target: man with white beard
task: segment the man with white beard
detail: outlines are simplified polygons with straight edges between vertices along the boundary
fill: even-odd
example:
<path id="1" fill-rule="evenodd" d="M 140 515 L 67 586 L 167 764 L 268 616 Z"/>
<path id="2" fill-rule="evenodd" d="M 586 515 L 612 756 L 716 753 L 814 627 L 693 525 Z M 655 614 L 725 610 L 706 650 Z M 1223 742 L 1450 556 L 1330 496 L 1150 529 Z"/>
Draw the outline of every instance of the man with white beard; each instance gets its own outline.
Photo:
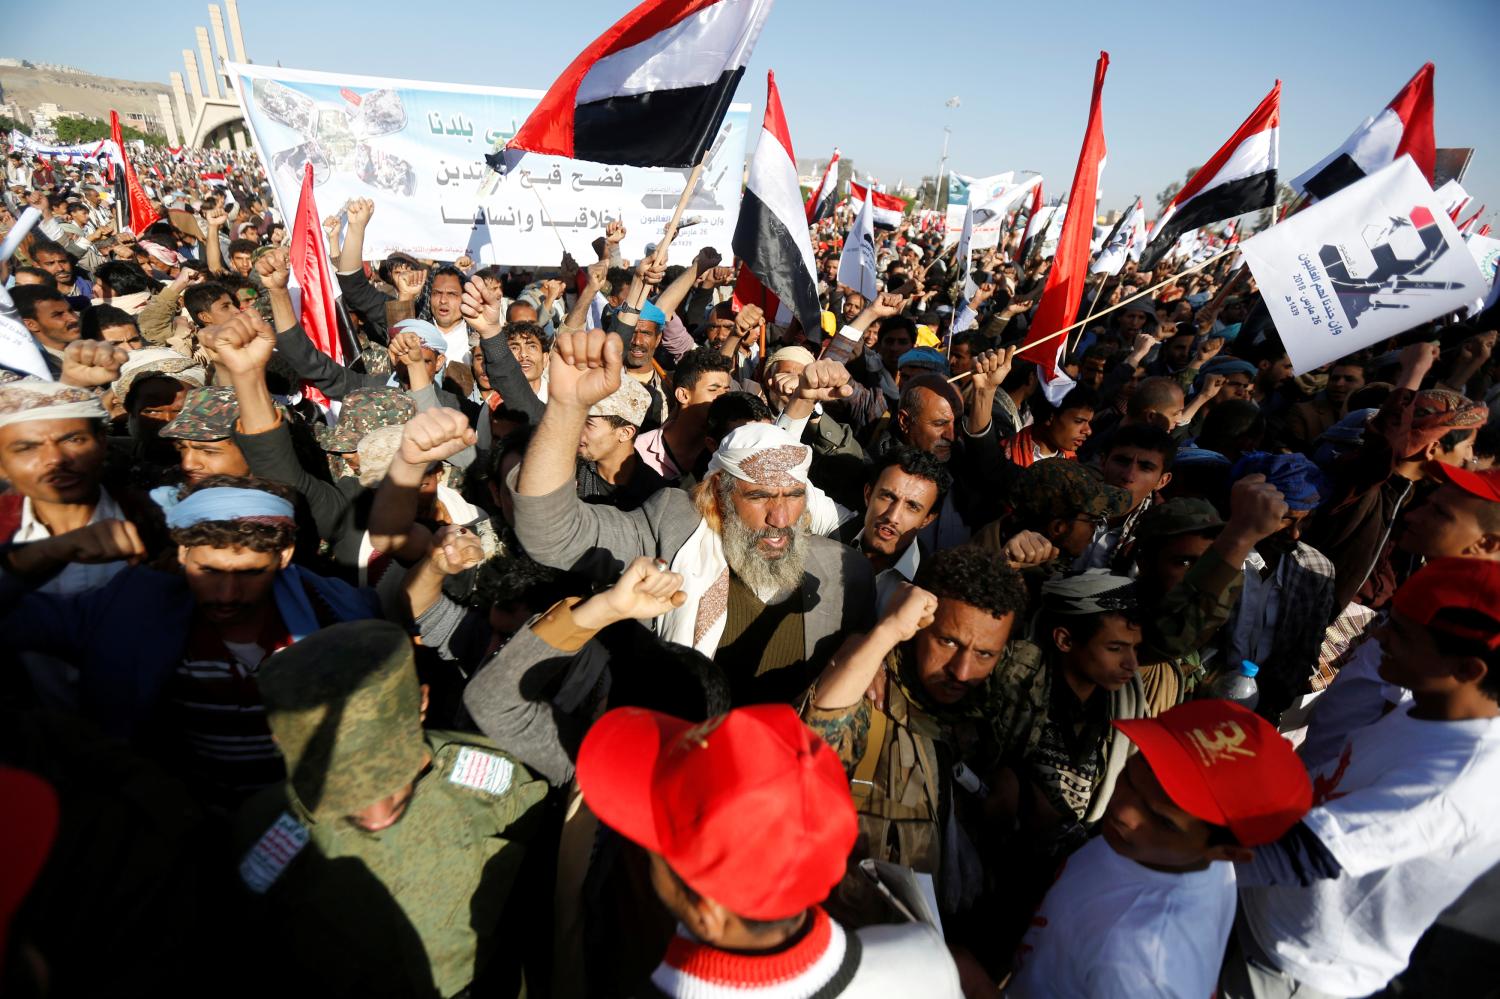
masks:
<path id="1" fill-rule="evenodd" d="M 814 491 L 811 513 L 807 473 L 812 451 L 787 432 L 770 424 L 748 424 L 727 434 L 712 458 L 707 475 L 690 494 L 674 488 L 661 489 L 636 510 L 626 512 L 581 502 L 573 485 L 577 443 L 590 406 L 616 389 L 621 377 L 620 341 L 595 331 L 560 334 L 550 362 L 548 404 L 513 484 L 516 532 L 529 555 L 543 564 L 584 572 L 603 581 L 613 580 L 634 557 L 653 557 L 684 578 L 682 605 L 652 622 L 661 638 L 695 648 L 715 661 L 729 678 L 733 705 L 790 700 L 807 687 L 847 632 L 867 629 L 874 604 L 873 574 L 862 555 L 820 535 L 830 528 L 821 509 L 833 505 Z M 829 388 L 830 400 L 842 389 Z"/>

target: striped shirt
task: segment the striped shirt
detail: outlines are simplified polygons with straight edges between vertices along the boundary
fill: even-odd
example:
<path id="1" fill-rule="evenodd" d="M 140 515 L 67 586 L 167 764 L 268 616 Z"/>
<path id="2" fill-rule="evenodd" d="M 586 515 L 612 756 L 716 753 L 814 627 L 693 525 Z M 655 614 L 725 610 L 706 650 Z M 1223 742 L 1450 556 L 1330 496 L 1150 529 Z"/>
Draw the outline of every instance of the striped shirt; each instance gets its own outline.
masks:
<path id="1" fill-rule="evenodd" d="M 170 681 L 170 700 L 177 734 L 184 752 L 188 781 L 211 806 L 233 808 L 253 792 L 285 778 L 283 761 L 272 739 L 255 677 L 268 654 L 291 644 L 291 637 L 275 612 L 255 643 L 227 643 L 211 627 L 195 622 L 185 652 Z"/>

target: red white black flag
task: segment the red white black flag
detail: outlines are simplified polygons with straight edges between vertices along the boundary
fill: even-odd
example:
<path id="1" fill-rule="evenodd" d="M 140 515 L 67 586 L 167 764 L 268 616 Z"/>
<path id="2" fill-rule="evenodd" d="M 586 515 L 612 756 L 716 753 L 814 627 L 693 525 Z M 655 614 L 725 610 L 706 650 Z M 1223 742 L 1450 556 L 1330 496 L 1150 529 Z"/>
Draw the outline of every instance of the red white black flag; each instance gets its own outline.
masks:
<path id="1" fill-rule="evenodd" d="M 697 164 L 714 139 L 772 5 L 772 0 L 645 0 L 582 51 L 552 85 L 505 148 L 504 165 L 511 166 L 525 151 L 631 166 L 691 167 Z M 486 161 L 501 169 L 500 157 L 490 156 Z"/>
<path id="2" fill-rule="evenodd" d="M 821 327 L 815 261 L 799 187 L 793 149 L 773 74 L 768 72 L 768 91 L 762 129 L 750 166 L 731 248 L 742 263 L 740 285 L 747 285 L 747 272 L 797 316 L 808 335 L 816 336 Z M 744 296 L 737 286 L 736 297 L 763 305 L 769 318 L 775 315 L 774 307 L 747 287 Z"/>
<path id="3" fill-rule="evenodd" d="M 1281 85 L 1279 81 L 1232 136 L 1177 194 L 1158 220 L 1140 262 L 1141 269 L 1152 269 L 1183 235 L 1201 227 L 1246 213 L 1270 207 L 1275 203 L 1277 170 L 1279 157 L 1279 118 Z"/>
<path id="4" fill-rule="evenodd" d="M 875 229 L 896 230 L 899 226 L 904 212 L 905 204 L 899 197 L 886 194 L 877 190 L 873 192 L 872 213 L 873 224 Z M 872 194 L 868 188 L 858 184 L 851 180 L 849 184 L 849 198 L 851 209 L 857 214 L 863 210 L 865 200 Z"/>
<path id="5" fill-rule="evenodd" d="M 1433 183 L 1436 152 L 1433 122 L 1434 104 L 1433 81 L 1435 69 L 1431 62 L 1425 64 L 1380 113 L 1361 124 L 1341 146 L 1291 183 L 1293 189 L 1314 199 L 1324 198 L 1408 154 L 1429 183 Z"/>
<path id="6" fill-rule="evenodd" d="M 812 191 L 805 205 L 805 216 L 807 222 L 810 226 L 831 214 L 836 200 L 840 154 L 839 150 L 836 146 L 832 157 L 816 189 Z"/>

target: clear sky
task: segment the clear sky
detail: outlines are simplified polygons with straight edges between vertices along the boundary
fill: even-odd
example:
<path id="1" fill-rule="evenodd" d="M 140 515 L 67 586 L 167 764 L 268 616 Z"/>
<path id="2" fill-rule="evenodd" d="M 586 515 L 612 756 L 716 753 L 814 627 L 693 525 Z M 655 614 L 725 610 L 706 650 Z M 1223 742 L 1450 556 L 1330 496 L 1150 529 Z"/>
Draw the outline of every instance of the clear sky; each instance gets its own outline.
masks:
<path id="1" fill-rule="evenodd" d="M 1048 192 L 1061 194 L 1070 182 L 1085 122 L 1093 65 L 1101 47 L 1112 55 L 1103 98 L 1108 160 L 1102 183 L 1103 208 L 1122 207 L 1139 193 L 1154 210 L 1154 194 L 1217 149 L 1279 77 L 1283 80 L 1282 173 L 1287 180 L 1334 148 L 1365 117 L 1377 113 L 1424 61 L 1435 61 L 1437 144 L 1477 148 L 1465 185 L 1492 223 L 1500 223 L 1500 129 L 1494 100 L 1500 86 L 1496 0 L 1185 2 L 1055 2 L 1003 4 L 995 0 L 780 0 L 765 29 L 738 95 L 761 114 L 767 69 L 774 69 L 799 157 L 826 157 L 834 145 L 886 184 L 915 180 L 937 168 L 945 123 L 952 127 L 949 167 L 971 175 L 1026 168 L 1044 173 Z M 256 62 L 327 71 L 542 89 L 595 36 L 630 7 L 628 0 L 456 3 L 241 0 L 240 11 L 248 54 Z M 205 1 L 153 0 L 122 17 L 114 0 L 75 0 L 64 5 L 66 28 L 55 17 L 12 11 L 0 55 L 69 64 L 104 75 L 166 82 L 193 41 L 193 26 L 209 24 Z M 943 106 L 952 95 L 962 100 L 956 111 Z"/>

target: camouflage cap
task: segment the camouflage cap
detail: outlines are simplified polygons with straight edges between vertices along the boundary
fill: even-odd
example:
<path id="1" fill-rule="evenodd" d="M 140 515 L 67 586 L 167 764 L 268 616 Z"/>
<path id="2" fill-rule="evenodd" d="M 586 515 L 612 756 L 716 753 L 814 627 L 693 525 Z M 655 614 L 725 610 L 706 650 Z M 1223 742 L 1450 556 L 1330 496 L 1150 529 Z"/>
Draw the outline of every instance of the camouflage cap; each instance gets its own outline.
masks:
<path id="1" fill-rule="evenodd" d="M 339 453 L 354 453 L 361 438 L 371 431 L 382 427 L 403 425 L 415 416 L 415 404 L 406 392 L 398 388 L 378 387 L 357 389 L 348 393 L 343 399 L 337 427 L 320 429 L 319 436 L 323 450 Z"/>
<path id="2" fill-rule="evenodd" d="M 1104 483 L 1098 472 L 1072 459 L 1054 457 L 1039 461 L 1022 471 L 1014 487 L 1013 498 L 1017 512 L 1033 518 L 1066 517 L 1081 515 L 1115 517 L 1124 515 L 1130 509 L 1131 497 L 1125 490 Z"/>
<path id="3" fill-rule="evenodd" d="M 1178 497 L 1150 507 L 1141 517 L 1135 533 L 1138 539 L 1157 538 L 1216 530 L 1223 527 L 1224 522 L 1212 504 L 1202 498 Z"/>
<path id="4" fill-rule="evenodd" d="M 198 441 L 215 441 L 231 438 L 239 415 L 238 400 L 232 387 L 213 386 L 190 389 L 185 397 L 183 407 L 178 416 L 160 430 L 159 435 L 164 438 Z"/>
<path id="5" fill-rule="evenodd" d="M 266 660 L 257 677 L 269 727 L 285 760 L 291 792 L 314 819 L 329 820 L 351 815 L 400 791 L 421 772 L 427 753 L 421 722 L 421 698 L 411 640 L 403 628 L 377 618 L 336 624 L 318 631 Z"/>

